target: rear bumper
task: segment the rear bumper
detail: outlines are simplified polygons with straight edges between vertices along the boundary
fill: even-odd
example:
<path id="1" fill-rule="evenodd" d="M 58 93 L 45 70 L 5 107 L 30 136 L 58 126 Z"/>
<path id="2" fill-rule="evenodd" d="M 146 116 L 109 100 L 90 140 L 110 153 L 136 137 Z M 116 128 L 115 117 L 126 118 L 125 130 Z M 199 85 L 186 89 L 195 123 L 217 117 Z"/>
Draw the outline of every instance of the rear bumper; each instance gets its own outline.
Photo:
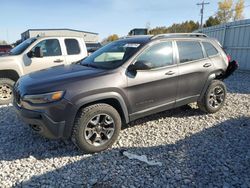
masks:
<path id="1" fill-rule="evenodd" d="M 235 61 L 231 61 L 231 63 L 230 61 L 226 71 L 225 72 L 221 77 L 221 79 L 225 79 L 229 77 L 229 76 L 233 74 L 233 72 L 235 72 L 236 71 L 238 67 L 238 63 Z"/>
<path id="2" fill-rule="evenodd" d="M 16 111 L 25 122 L 30 125 L 31 128 L 36 132 L 47 138 L 54 139 L 64 138 L 65 123 L 65 121 L 57 122 L 53 121 L 49 116 L 42 112 L 28 110 L 23 108 L 21 108 L 15 104 L 14 104 Z"/>

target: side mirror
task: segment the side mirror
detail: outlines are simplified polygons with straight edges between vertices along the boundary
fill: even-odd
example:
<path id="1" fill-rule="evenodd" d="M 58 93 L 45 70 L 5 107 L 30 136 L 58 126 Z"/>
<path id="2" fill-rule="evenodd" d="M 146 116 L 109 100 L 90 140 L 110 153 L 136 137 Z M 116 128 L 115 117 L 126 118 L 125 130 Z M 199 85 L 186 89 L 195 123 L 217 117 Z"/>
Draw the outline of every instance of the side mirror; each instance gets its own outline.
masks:
<path id="1" fill-rule="evenodd" d="M 27 54 L 28 57 L 30 58 L 34 57 L 34 55 L 33 51 L 29 51 Z"/>
<path id="2" fill-rule="evenodd" d="M 129 65 L 128 70 L 128 71 L 132 71 L 133 72 L 139 70 L 149 70 L 150 69 L 149 62 L 143 61 L 137 61 L 133 64 Z"/>
<path id="3" fill-rule="evenodd" d="M 34 52 L 34 57 L 41 58 L 43 57 L 43 52 L 41 47 L 35 47 Z"/>

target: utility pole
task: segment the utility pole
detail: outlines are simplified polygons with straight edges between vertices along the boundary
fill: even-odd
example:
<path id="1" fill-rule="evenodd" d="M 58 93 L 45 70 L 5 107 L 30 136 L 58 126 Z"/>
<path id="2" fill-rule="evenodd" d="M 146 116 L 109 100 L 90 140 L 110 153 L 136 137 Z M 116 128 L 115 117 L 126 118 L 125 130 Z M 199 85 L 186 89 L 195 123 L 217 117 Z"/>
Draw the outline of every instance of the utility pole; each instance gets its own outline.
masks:
<path id="1" fill-rule="evenodd" d="M 197 3 L 198 6 L 201 6 L 201 12 L 200 10 L 201 18 L 200 28 L 203 28 L 203 18 L 205 5 L 211 4 L 208 2 L 204 2 L 204 0 L 201 2 L 203 3 Z"/>

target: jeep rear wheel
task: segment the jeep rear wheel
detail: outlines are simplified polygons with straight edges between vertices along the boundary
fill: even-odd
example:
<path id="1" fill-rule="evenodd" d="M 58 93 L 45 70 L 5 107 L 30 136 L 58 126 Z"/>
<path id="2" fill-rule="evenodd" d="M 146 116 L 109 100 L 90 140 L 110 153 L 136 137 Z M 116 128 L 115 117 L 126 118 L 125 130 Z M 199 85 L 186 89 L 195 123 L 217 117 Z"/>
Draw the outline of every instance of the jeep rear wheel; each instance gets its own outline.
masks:
<path id="1" fill-rule="evenodd" d="M 79 111 L 79 112 L 75 120 L 72 137 L 72 141 L 76 144 L 77 147 L 87 153 L 92 153 L 101 151 L 106 149 L 114 143 L 118 137 L 121 127 L 121 119 L 119 113 L 111 106 L 107 104 L 96 104 L 87 107 Z"/>
<path id="2" fill-rule="evenodd" d="M 15 82 L 13 80 L 6 78 L 0 78 L 0 105 L 7 104 L 11 103 L 13 99 L 13 87 Z"/>
<path id="3" fill-rule="evenodd" d="M 224 83 L 222 81 L 218 80 L 213 80 L 207 89 L 207 90 L 201 101 L 198 101 L 197 103 L 200 109 L 208 113 L 214 113 L 220 110 L 223 106 L 225 102 L 226 96 L 226 87 Z"/>

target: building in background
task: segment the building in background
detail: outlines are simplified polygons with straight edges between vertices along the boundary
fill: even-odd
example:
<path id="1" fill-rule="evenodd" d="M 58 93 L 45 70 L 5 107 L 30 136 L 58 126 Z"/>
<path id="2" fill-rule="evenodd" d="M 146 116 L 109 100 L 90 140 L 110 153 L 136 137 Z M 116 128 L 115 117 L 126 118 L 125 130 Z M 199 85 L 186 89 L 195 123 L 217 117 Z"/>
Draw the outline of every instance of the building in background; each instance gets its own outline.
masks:
<path id="1" fill-rule="evenodd" d="M 32 37 L 43 36 L 63 36 L 70 37 L 68 36 L 82 37 L 86 43 L 97 43 L 99 42 L 99 38 L 98 33 L 84 31 L 69 29 L 29 29 L 21 34 L 21 40 L 23 41 L 27 39 Z"/>
<path id="2" fill-rule="evenodd" d="M 214 26 L 201 29 L 194 31 L 195 32 L 200 32 L 217 39 L 222 45 L 226 52 L 235 60 L 239 63 L 239 69 L 244 70 L 250 70 L 250 19 L 245 19 L 247 20 L 243 20 L 232 22 L 226 23 L 219 25 Z"/>

